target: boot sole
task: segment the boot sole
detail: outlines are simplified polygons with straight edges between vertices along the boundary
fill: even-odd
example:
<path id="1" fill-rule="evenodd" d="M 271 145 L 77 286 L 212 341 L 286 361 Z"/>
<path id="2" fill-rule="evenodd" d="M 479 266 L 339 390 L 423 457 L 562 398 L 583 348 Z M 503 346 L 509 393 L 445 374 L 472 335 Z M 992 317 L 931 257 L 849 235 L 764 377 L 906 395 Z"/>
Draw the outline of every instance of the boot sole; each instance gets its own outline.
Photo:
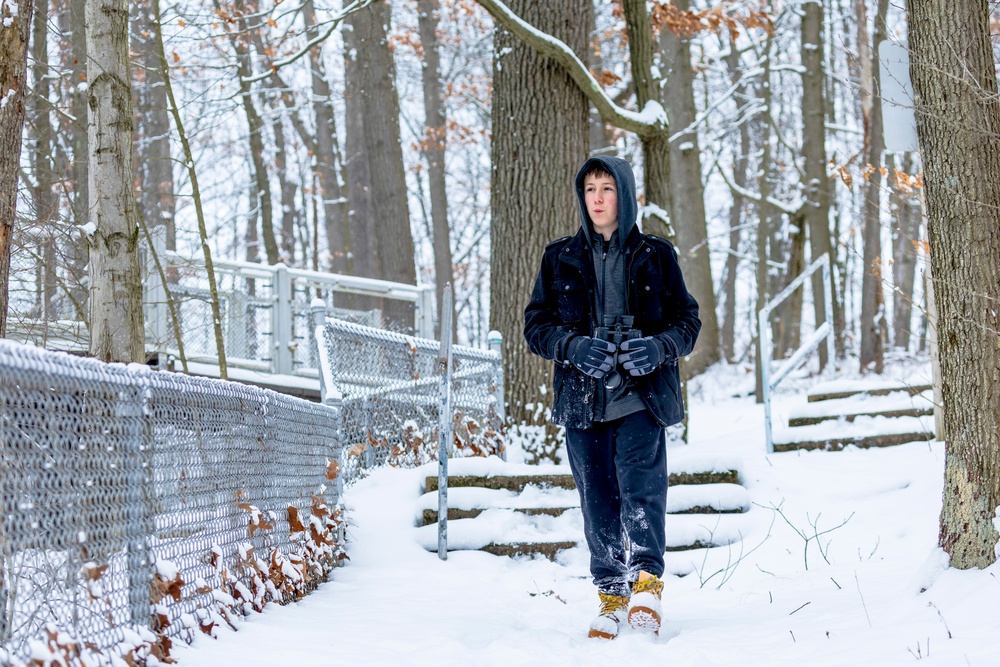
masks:
<path id="1" fill-rule="evenodd" d="M 631 627 L 636 630 L 653 631 L 657 636 L 659 631 L 661 623 L 660 615 L 654 610 L 643 606 L 635 606 L 630 609 L 628 615 L 628 622 Z"/>
<path id="2" fill-rule="evenodd" d="M 588 638 L 596 638 L 608 640 L 612 640 L 616 638 L 617 635 L 614 635 L 597 630 L 591 629 L 588 634 Z"/>

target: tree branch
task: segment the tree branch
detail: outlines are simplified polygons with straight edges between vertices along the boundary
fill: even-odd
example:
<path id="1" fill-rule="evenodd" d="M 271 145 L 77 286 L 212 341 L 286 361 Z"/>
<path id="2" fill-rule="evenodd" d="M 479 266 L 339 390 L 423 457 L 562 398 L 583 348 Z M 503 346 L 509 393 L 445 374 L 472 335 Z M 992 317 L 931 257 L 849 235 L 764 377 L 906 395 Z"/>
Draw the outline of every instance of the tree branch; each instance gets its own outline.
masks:
<path id="1" fill-rule="evenodd" d="M 658 101 L 650 100 L 642 111 L 637 113 L 618 106 L 607 94 L 572 49 L 563 42 L 535 28 L 513 13 L 504 3 L 497 0 L 476 0 L 480 5 L 504 28 L 544 57 L 554 60 L 563 67 L 578 87 L 596 108 L 604 120 L 619 128 L 643 136 L 654 136 L 667 132 L 669 126 L 665 111 Z"/>

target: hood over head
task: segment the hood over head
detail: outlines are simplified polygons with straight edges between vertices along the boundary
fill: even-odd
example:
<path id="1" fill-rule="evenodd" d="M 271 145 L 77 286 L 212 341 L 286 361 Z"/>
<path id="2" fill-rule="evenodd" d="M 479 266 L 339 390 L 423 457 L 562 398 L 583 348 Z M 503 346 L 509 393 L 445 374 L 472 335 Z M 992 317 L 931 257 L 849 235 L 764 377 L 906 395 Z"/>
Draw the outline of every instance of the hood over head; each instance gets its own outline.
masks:
<path id="1" fill-rule="evenodd" d="M 624 248 L 626 242 L 636 225 L 638 209 L 634 174 L 630 164 L 622 158 L 611 156 L 597 156 L 588 159 L 583 165 L 576 176 L 575 185 L 578 198 L 581 221 L 586 241 L 590 244 L 593 227 L 587 210 L 584 193 L 584 176 L 594 165 L 599 165 L 614 178 L 616 184 L 618 208 L 618 236 L 620 244 Z"/>

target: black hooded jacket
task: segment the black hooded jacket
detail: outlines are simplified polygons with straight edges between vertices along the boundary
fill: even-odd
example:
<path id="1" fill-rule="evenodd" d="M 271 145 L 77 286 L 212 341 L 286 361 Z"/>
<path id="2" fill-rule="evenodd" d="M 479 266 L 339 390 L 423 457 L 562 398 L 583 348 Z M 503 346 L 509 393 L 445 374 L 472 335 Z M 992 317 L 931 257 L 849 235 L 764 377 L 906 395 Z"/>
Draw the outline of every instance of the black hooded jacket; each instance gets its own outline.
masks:
<path id="1" fill-rule="evenodd" d="M 616 183 L 618 206 L 618 238 L 625 261 L 625 313 L 634 316 L 634 326 L 645 336 L 655 336 L 665 347 L 669 361 L 652 373 L 632 380 L 648 410 L 660 425 L 667 426 L 683 420 L 684 409 L 680 393 L 677 359 L 691 352 L 701 326 L 696 302 L 686 289 L 673 246 L 665 239 L 640 233 L 636 225 L 637 213 L 634 176 L 629 163 L 617 157 L 600 156 L 589 159 L 582 167 L 576 178 L 581 227 L 577 234 L 557 240 L 547 246 L 525 315 L 524 334 L 531 352 L 554 361 L 552 422 L 572 428 L 590 428 L 594 423 L 597 380 L 581 373 L 566 358 L 569 341 L 580 335 L 592 336 L 598 324 L 594 301 L 597 282 L 592 259 L 591 233 L 592 228 L 583 193 L 583 175 L 596 163 L 613 176 Z"/>

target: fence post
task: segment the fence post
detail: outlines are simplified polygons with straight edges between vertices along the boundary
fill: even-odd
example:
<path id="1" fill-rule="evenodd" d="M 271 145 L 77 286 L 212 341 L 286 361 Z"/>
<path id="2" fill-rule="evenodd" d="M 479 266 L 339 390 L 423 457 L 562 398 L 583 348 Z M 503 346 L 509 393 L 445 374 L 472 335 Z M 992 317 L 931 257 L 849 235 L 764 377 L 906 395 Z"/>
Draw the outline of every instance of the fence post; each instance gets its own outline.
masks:
<path id="1" fill-rule="evenodd" d="M 330 460 L 338 463 L 341 472 L 334 481 L 333 496 L 333 504 L 339 502 L 343 489 L 343 475 L 346 470 L 344 453 L 343 420 L 343 396 L 336 382 L 330 352 L 326 344 L 326 306 L 322 298 L 316 297 L 311 302 L 310 306 L 312 329 L 312 338 L 319 377 L 322 403 L 334 411 L 336 423 L 333 446 L 330 453 Z"/>
<path id="2" fill-rule="evenodd" d="M 153 258 L 154 252 L 164 263 L 166 256 L 165 227 L 161 225 L 149 230 L 150 247 L 147 251 L 144 269 L 144 283 L 146 287 L 144 297 L 146 307 L 147 329 L 152 340 L 146 340 L 148 347 L 150 343 L 154 351 L 161 351 L 173 336 L 168 320 L 169 316 L 166 291 L 162 283 L 160 273 L 156 270 Z"/>
<path id="3" fill-rule="evenodd" d="M 441 560 L 447 560 L 447 524 L 448 504 L 447 500 L 448 482 L 448 459 L 452 436 L 453 421 L 451 387 L 452 363 L 452 295 L 451 284 L 447 283 L 444 289 L 441 322 L 441 342 L 436 371 L 440 374 L 439 414 L 438 482 L 438 555 Z"/>
<path id="4" fill-rule="evenodd" d="M 494 368 L 494 387 L 493 396 L 495 404 L 495 410 L 500 422 L 499 427 L 504 428 L 506 421 L 506 415 L 504 397 L 504 375 L 502 349 L 502 334 L 496 330 L 491 330 L 488 334 L 487 338 L 490 351 L 495 352 L 498 356 L 497 362 Z M 502 460 L 507 461 L 507 449 L 505 443 L 501 456 Z"/>
<path id="5" fill-rule="evenodd" d="M 291 350 L 293 323 L 291 280 L 287 266 L 281 262 L 274 266 L 274 306 L 272 310 L 273 359 L 272 366 L 274 374 L 292 374 L 293 366 L 293 354 Z"/>
<path id="6" fill-rule="evenodd" d="M 416 337 L 432 340 L 434 337 L 434 308 L 433 304 L 434 290 L 433 286 L 423 286 L 416 288 L 419 290 L 415 304 L 415 333 Z"/>

